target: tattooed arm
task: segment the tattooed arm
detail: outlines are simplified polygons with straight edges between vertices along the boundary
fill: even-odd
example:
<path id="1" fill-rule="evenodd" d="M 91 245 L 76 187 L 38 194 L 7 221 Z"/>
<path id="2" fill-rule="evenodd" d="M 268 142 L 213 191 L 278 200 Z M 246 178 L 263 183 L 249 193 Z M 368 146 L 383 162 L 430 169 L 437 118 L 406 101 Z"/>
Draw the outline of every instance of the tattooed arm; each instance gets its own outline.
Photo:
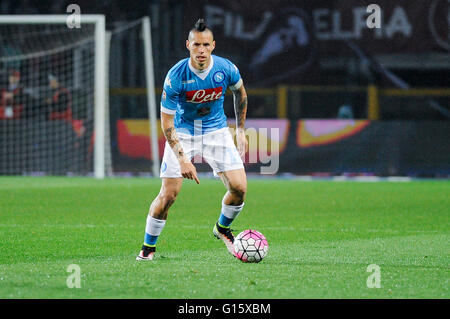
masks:
<path id="1" fill-rule="evenodd" d="M 164 135 L 169 145 L 172 149 L 175 155 L 179 161 L 184 161 L 185 157 L 184 152 L 180 143 L 179 142 L 177 134 L 174 127 L 174 122 L 173 120 L 174 116 L 165 113 L 161 113 L 161 122 Z"/>
<path id="2" fill-rule="evenodd" d="M 166 114 L 168 113 L 161 112 L 161 124 L 164 135 L 169 145 L 173 151 L 178 160 L 180 164 L 182 177 L 194 180 L 199 184 L 199 182 L 196 171 L 195 167 L 187 156 L 185 156 L 183 149 L 177 135 L 176 131 L 174 127 L 174 115 Z"/>
<path id="3" fill-rule="evenodd" d="M 243 83 L 237 90 L 232 90 L 233 94 L 235 115 L 236 117 L 237 141 L 237 147 L 240 155 L 244 157 L 246 150 L 247 152 L 248 144 L 245 134 L 245 122 L 246 118 L 247 108 L 248 101 L 246 92 Z"/>

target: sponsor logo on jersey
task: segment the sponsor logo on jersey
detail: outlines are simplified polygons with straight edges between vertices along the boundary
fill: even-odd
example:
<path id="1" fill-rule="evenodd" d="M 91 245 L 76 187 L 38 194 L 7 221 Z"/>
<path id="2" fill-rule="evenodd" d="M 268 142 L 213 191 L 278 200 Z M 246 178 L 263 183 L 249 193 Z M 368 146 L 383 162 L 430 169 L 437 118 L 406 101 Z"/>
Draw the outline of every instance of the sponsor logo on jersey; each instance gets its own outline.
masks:
<path id="1" fill-rule="evenodd" d="M 214 101 L 219 99 L 222 95 L 222 87 L 219 87 L 215 88 L 199 90 L 187 91 L 186 94 L 186 102 L 195 103 L 205 103 Z"/>
<path id="2" fill-rule="evenodd" d="M 220 83 L 224 81 L 225 77 L 224 73 L 222 71 L 219 71 L 215 72 L 213 76 L 213 80 L 217 83 Z"/>
<path id="3" fill-rule="evenodd" d="M 194 79 L 190 79 L 192 80 L 182 81 L 182 84 L 186 84 L 195 83 L 195 80 Z"/>

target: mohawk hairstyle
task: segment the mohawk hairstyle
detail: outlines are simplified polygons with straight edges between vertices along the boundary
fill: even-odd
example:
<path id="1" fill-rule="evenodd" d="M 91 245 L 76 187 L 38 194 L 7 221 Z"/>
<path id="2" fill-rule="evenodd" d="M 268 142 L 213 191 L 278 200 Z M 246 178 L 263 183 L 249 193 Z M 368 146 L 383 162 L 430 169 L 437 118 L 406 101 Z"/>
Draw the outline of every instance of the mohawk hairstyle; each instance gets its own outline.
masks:
<path id="1" fill-rule="evenodd" d="M 192 33 L 199 32 L 210 31 L 214 38 L 214 36 L 212 30 L 208 27 L 207 26 L 203 18 L 199 18 L 201 19 L 198 19 L 194 26 L 190 31 L 188 36 L 188 40 L 189 39 Z"/>
<path id="2" fill-rule="evenodd" d="M 205 21 L 204 23 L 204 19 L 200 19 L 202 18 L 198 19 L 194 26 L 194 30 L 200 32 L 201 32 L 205 31 L 207 27 L 206 26 Z"/>

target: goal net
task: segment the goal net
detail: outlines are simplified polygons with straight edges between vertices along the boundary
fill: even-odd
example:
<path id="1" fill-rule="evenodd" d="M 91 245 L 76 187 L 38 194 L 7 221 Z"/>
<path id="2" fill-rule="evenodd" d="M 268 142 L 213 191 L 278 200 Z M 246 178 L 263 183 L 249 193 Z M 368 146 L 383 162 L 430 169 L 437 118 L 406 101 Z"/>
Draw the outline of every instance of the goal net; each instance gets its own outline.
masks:
<path id="1" fill-rule="evenodd" d="M 69 28 L 66 23 L 67 16 L 0 16 L 0 174 L 5 175 L 43 174 L 56 175 L 66 174 L 86 175 L 94 172 L 96 177 L 103 177 L 105 171 L 104 148 L 105 74 L 104 70 L 105 50 L 105 36 L 104 17 L 99 15 L 88 15 L 81 20 L 80 28 Z"/>
<path id="2" fill-rule="evenodd" d="M 143 62 L 139 68 L 146 91 L 144 102 L 138 106 L 145 109 L 149 121 L 148 130 L 149 141 L 148 146 L 152 155 L 152 161 L 148 168 L 155 176 L 159 168 L 154 80 L 151 43 L 150 20 L 145 17 L 106 32 L 104 15 L 81 15 L 80 27 L 68 27 L 66 15 L 44 15 L 20 16 L 0 16 L 0 175 L 93 175 L 98 178 L 113 174 L 111 142 L 116 117 L 110 117 L 110 87 L 130 86 L 124 83 L 121 68 L 130 68 L 130 62 L 136 58 L 122 53 L 124 47 L 134 43 L 132 52 L 138 51 Z M 120 101 L 122 109 L 129 107 L 129 101 Z M 113 102 L 117 110 L 117 98 Z"/>

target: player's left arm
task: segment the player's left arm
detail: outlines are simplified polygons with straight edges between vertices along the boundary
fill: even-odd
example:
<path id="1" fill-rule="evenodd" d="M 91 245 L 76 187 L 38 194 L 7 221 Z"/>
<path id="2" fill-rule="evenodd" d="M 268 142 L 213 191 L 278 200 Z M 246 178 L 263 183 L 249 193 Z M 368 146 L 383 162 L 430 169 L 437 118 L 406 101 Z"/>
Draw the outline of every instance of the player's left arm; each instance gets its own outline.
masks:
<path id="1" fill-rule="evenodd" d="M 239 88 L 232 90 L 234 103 L 234 107 L 236 119 L 237 139 L 237 148 L 241 157 L 243 157 L 248 148 L 248 143 L 245 134 L 245 123 L 247 110 L 248 100 L 246 91 L 241 79 L 241 82 Z"/>

